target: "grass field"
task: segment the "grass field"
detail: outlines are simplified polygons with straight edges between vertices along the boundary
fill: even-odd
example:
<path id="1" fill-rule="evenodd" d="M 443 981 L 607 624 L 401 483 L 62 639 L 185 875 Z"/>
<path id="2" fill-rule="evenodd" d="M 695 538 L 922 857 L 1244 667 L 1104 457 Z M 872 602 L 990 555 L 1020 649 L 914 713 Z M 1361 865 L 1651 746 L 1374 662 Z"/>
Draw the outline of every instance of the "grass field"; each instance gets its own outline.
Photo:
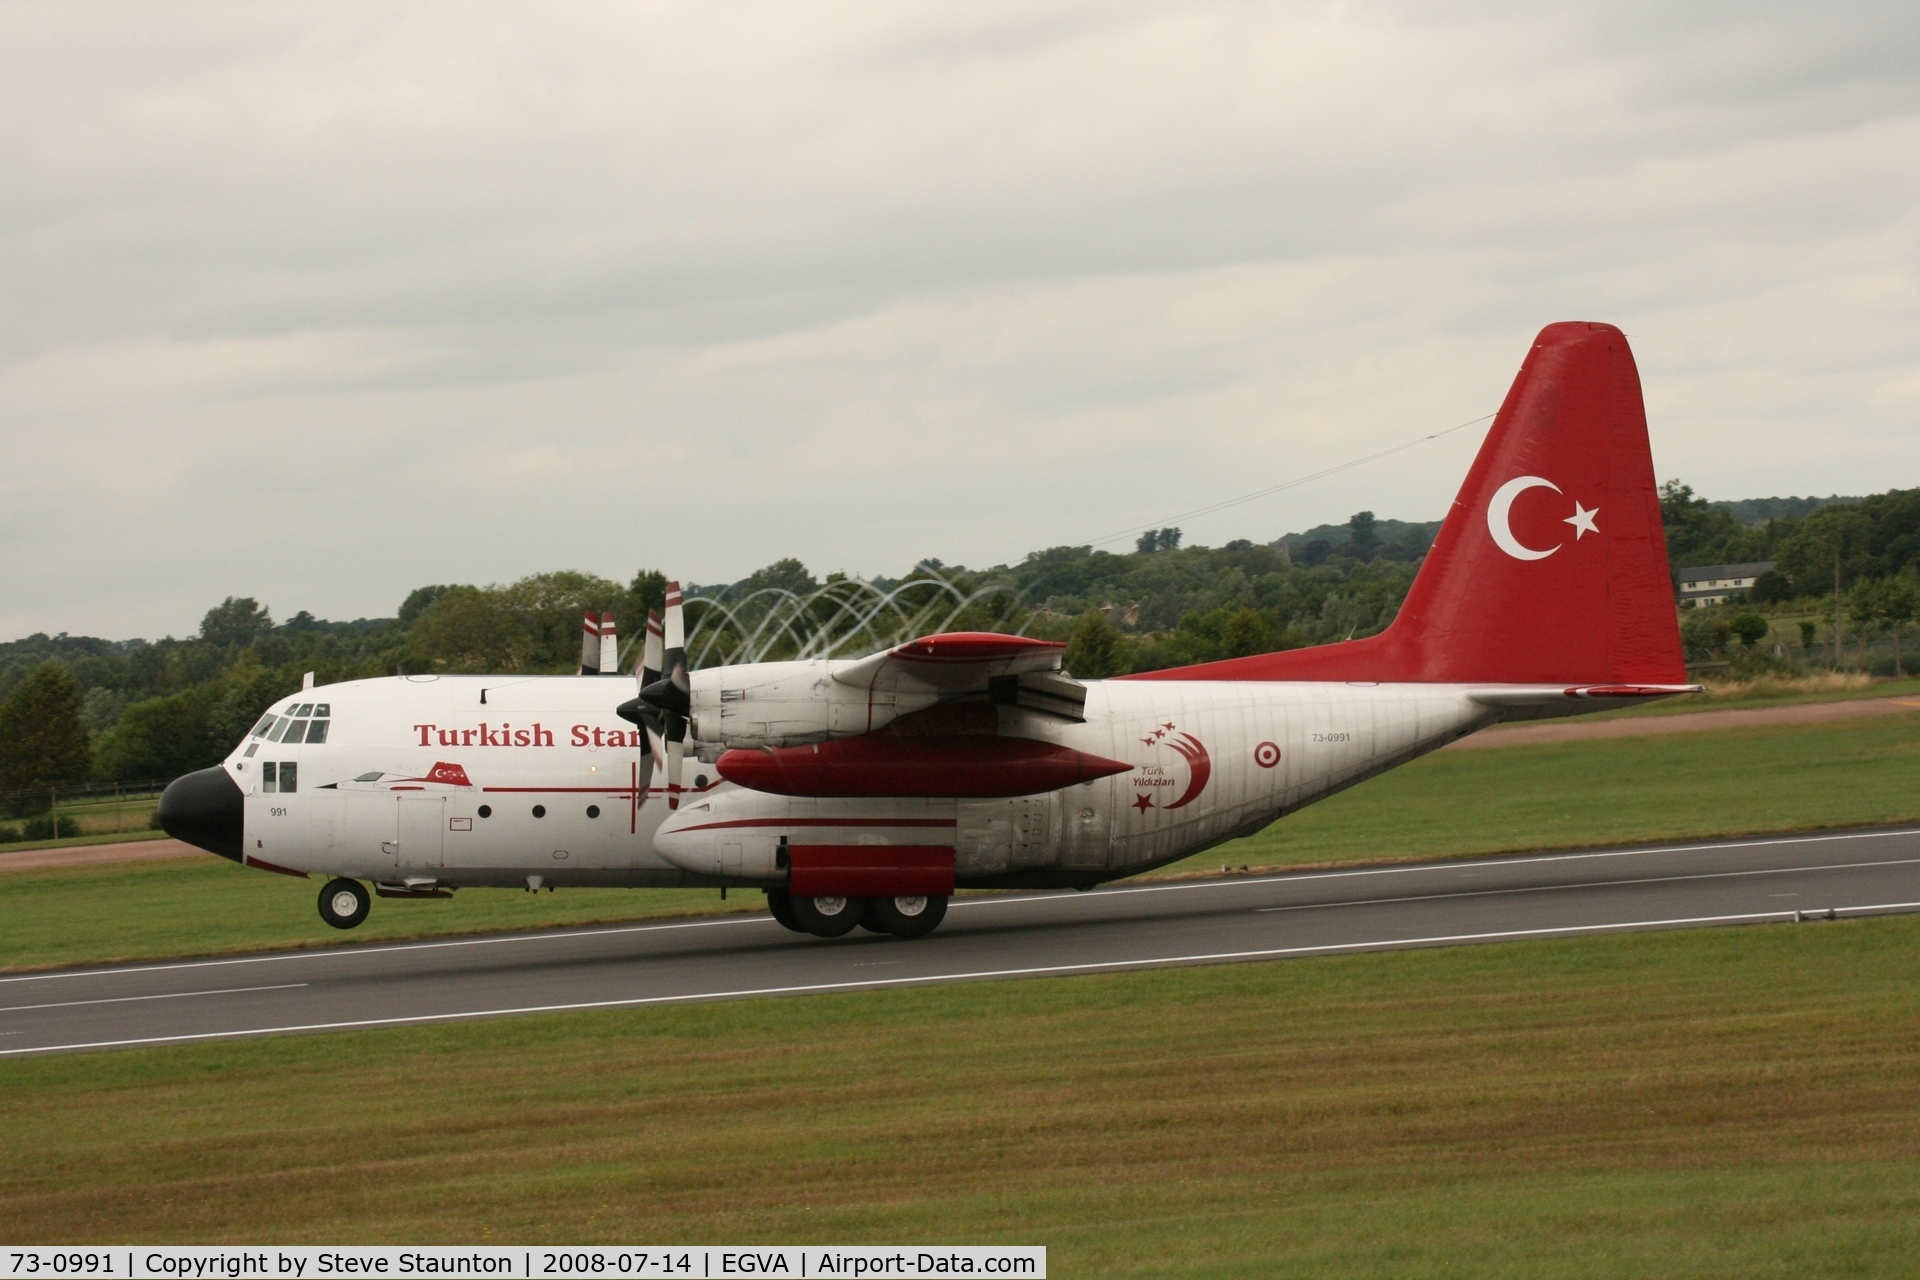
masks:
<path id="1" fill-rule="evenodd" d="M 1920 820 L 1920 715 L 1848 722 L 1436 754 L 1284 819 L 1262 833 L 1165 869 L 1166 875 L 1232 866 L 1270 866 L 1452 855 Z M 546 895 L 470 889 L 449 900 L 377 901 L 368 922 L 348 936 L 322 925 L 313 906 L 319 883 L 251 871 L 207 858 L 7 873 L 0 877 L 9 898 L 9 926 L 0 933 L 0 969 L 560 925 L 759 907 L 762 895 L 740 892 L 723 905 L 714 890 L 568 890 Z"/>
<path id="2" fill-rule="evenodd" d="M 1269 866 L 1379 859 L 1452 856 L 1526 849 L 1572 847 L 1920 820 L 1920 713 L 1816 725 L 1785 725 L 1692 734 L 1607 739 L 1435 753 L 1293 815 L 1257 834 L 1172 867 L 1170 871 L 1216 869 L 1223 863 Z"/>
<path id="3" fill-rule="evenodd" d="M 0 1149 L 33 1156 L 0 1162 L 0 1238 L 16 1241 L 1043 1243 L 1057 1275 L 1441 1277 L 1911 1276 L 1920 1238 L 1920 917 L 1619 936 L 1143 973 L 597 1013 L 0 1062 Z"/>

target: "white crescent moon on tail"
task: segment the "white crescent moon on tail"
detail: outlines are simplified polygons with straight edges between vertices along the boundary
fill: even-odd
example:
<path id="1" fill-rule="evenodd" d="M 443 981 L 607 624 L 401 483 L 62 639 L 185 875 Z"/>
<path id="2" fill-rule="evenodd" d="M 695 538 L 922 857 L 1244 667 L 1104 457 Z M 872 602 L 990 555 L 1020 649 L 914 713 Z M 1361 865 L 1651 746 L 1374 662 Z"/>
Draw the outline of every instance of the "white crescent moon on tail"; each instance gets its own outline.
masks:
<path id="1" fill-rule="evenodd" d="M 1548 557 L 1560 548 L 1560 544 L 1545 550 L 1532 549 L 1519 542 L 1510 528 L 1510 508 L 1520 493 L 1535 487 L 1545 487 L 1557 493 L 1562 492 L 1551 482 L 1538 476 L 1521 476 L 1508 481 L 1497 490 L 1487 509 L 1487 523 L 1491 536 L 1502 551 L 1518 560 L 1538 560 Z"/>

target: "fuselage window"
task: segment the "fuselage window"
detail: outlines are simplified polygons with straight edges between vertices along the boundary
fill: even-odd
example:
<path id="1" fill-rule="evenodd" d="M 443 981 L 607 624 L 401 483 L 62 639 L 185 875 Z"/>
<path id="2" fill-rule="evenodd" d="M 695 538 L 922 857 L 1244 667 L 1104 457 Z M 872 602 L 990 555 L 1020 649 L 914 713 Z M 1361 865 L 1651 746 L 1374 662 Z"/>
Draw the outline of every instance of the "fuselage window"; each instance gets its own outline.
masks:
<path id="1" fill-rule="evenodd" d="M 545 806 L 536 804 L 531 808 L 532 815 L 536 818 L 544 818 L 546 811 Z"/>
<path id="2" fill-rule="evenodd" d="M 483 819 L 490 817 L 492 811 L 490 805 L 482 804 L 477 809 L 478 816 Z"/>
<path id="3" fill-rule="evenodd" d="M 261 764 L 262 791 L 269 794 L 276 793 L 278 788 L 277 781 L 277 763 L 272 761 L 266 761 Z"/>
<path id="4" fill-rule="evenodd" d="M 297 792 L 297 763 L 282 761 L 279 767 L 279 789 L 282 794 Z"/>
<path id="5" fill-rule="evenodd" d="M 600 808 L 596 805 L 589 805 L 586 810 L 586 815 L 591 819 L 597 819 L 600 815 Z"/>

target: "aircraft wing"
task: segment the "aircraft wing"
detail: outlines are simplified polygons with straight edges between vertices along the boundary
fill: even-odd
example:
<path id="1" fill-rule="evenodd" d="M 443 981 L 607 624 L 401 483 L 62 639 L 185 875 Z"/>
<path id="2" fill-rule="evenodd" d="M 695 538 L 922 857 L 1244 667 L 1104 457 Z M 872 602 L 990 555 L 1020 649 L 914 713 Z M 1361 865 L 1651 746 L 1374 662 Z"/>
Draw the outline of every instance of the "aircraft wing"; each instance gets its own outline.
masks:
<path id="1" fill-rule="evenodd" d="M 958 632 L 923 637 L 857 661 L 834 672 L 835 682 L 880 692 L 930 693 L 949 695 L 989 692 L 990 682 L 1031 673 L 1059 671 L 1065 644 L 1012 635 L 977 632 Z"/>

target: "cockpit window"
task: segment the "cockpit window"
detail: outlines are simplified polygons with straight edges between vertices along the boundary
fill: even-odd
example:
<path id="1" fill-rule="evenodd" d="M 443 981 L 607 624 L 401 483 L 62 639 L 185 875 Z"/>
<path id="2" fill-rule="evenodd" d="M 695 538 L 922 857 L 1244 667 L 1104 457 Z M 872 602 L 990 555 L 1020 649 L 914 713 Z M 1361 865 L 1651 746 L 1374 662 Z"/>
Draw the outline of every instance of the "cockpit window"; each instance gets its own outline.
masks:
<path id="1" fill-rule="evenodd" d="M 253 731 L 254 736 L 263 737 L 272 742 L 283 742 L 287 744 L 310 743 L 326 743 L 331 720 L 323 718 L 307 719 L 282 716 L 276 719 L 269 714 Z M 328 704 L 319 704 L 318 710 L 324 713 L 329 709 Z M 304 704 L 306 708 L 314 704 Z"/>
<path id="2" fill-rule="evenodd" d="M 253 728 L 250 733 L 250 737 L 265 737 L 268 731 L 275 723 L 276 717 L 272 712 L 268 712 Z"/>
<path id="3" fill-rule="evenodd" d="M 317 718 L 328 718 L 330 715 L 330 704 L 322 703 L 315 705 L 313 715 Z"/>
<path id="4" fill-rule="evenodd" d="M 298 717 L 306 717 L 311 715 L 313 710 L 313 704 L 302 704 L 293 714 Z"/>

